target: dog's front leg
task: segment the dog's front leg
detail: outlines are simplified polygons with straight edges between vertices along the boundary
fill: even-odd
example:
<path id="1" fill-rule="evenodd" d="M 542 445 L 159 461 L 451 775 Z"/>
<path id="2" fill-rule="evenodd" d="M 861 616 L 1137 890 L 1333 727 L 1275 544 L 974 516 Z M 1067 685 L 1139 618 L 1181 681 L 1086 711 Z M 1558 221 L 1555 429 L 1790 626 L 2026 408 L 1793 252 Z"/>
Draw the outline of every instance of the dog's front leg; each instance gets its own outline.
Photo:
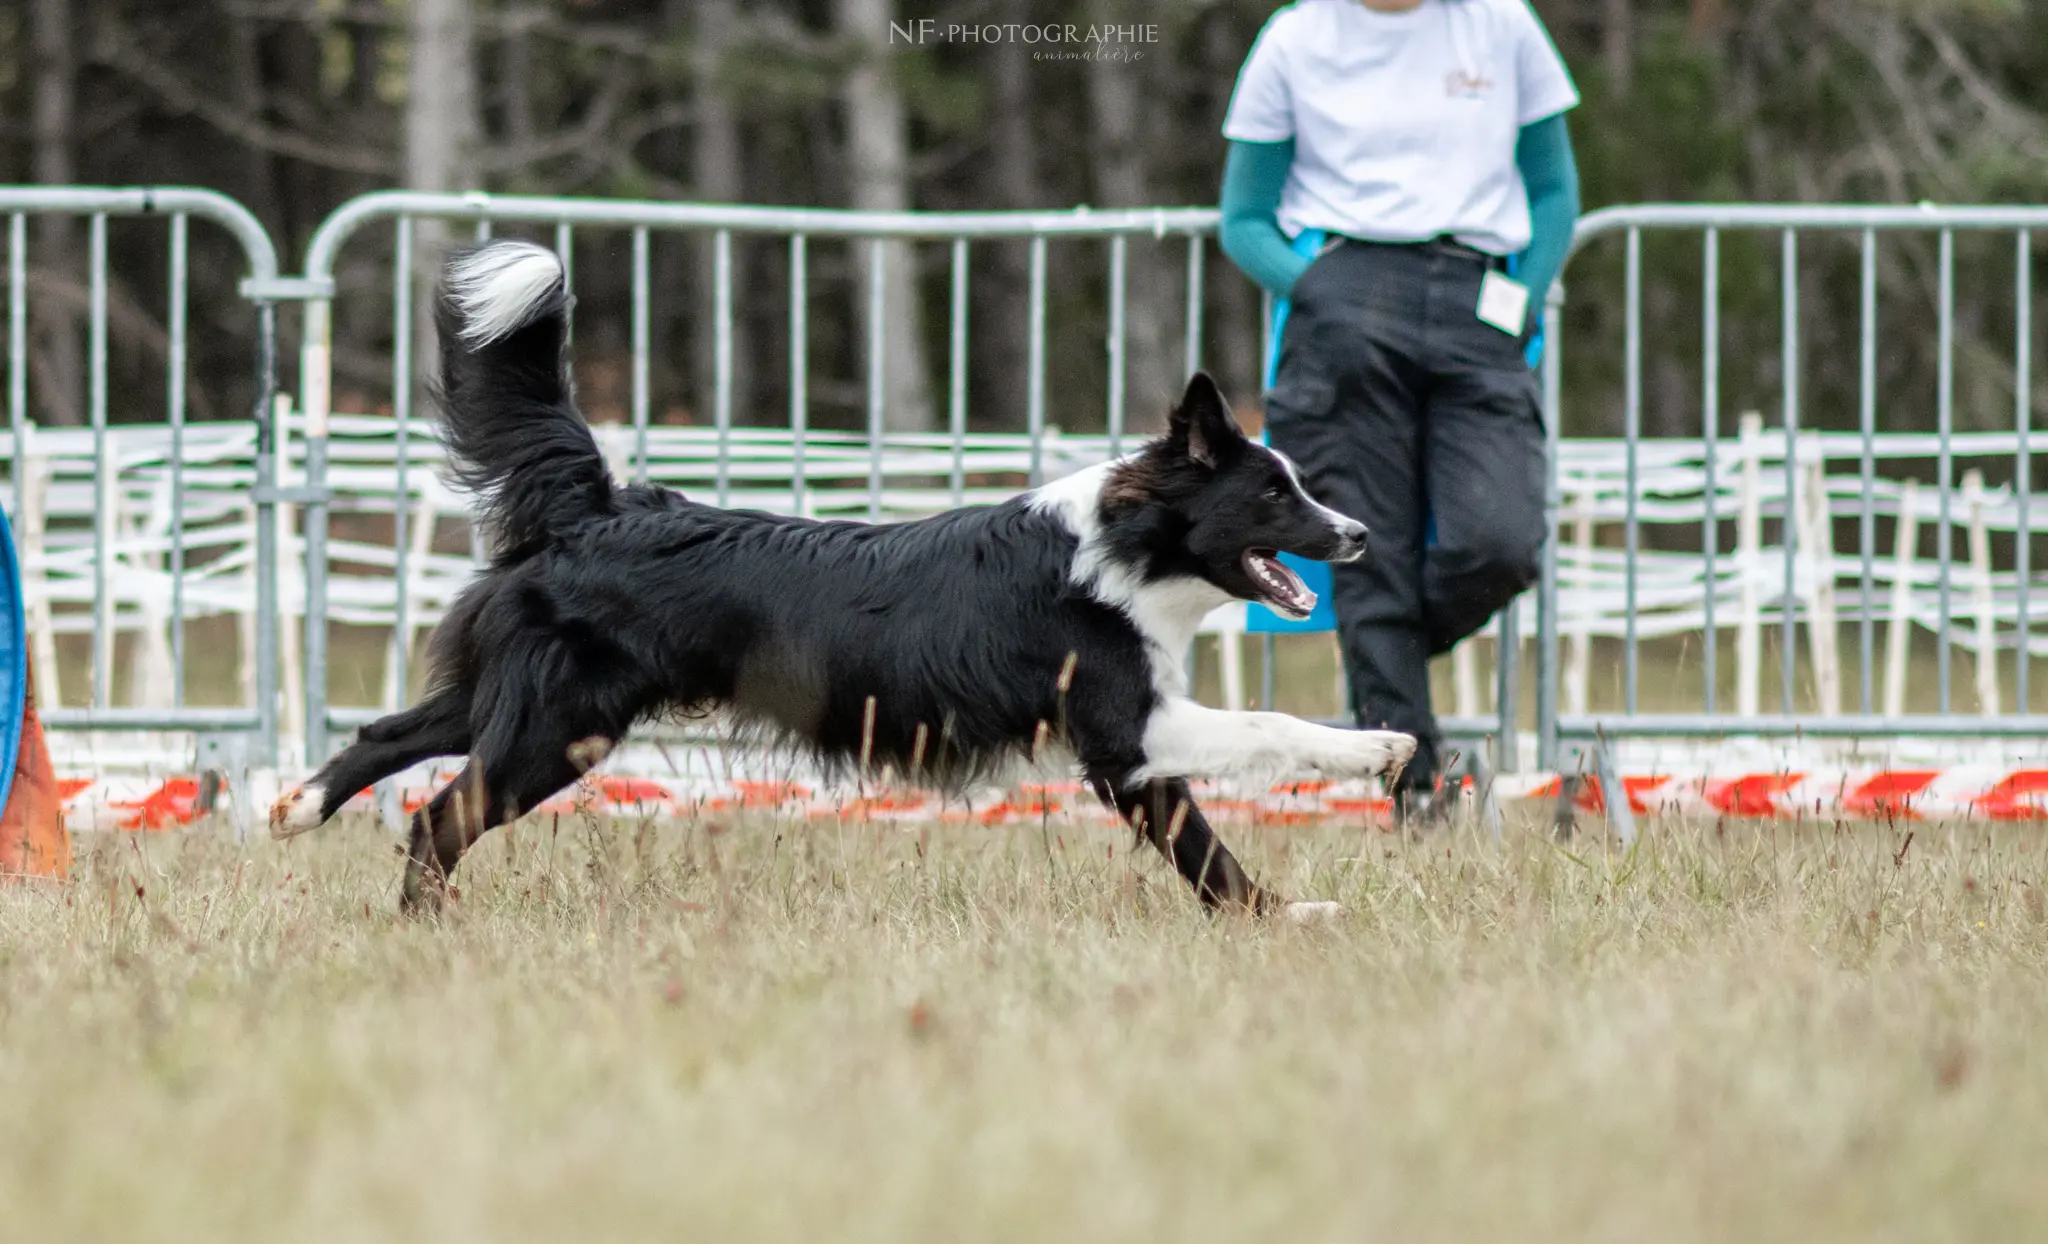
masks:
<path id="1" fill-rule="evenodd" d="M 1259 914 L 1299 905 L 1287 904 L 1251 882 L 1231 852 L 1222 844 L 1195 803 L 1185 780 L 1169 778 L 1125 783 L 1098 782 L 1097 792 L 1118 810 L 1143 840 L 1151 842 L 1174 866 L 1208 908 L 1246 910 Z"/>
<path id="2" fill-rule="evenodd" d="M 1272 712 L 1240 712 L 1212 709 L 1186 699 L 1170 699 L 1158 705 L 1147 722 L 1143 737 L 1145 760 L 1138 777 L 1210 777 L 1244 774 L 1264 775 L 1305 769 L 1334 776 L 1372 776 L 1398 769 L 1412 757 L 1416 744 L 1412 736 L 1395 732 L 1334 729 Z"/>
<path id="3" fill-rule="evenodd" d="M 1213 844 L 1213 835 L 1187 795 L 1187 776 L 1265 775 L 1306 769 L 1335 776 L 1372 776 L 1398 769 L 1414 755 L 1415 738 L 1397 732 L 1332 729 L 1279 713 L 1218 711 L 1185 699 L 1169 699 L 1158 706 L 1147 721 L 1142 740 L 1145 761 L 1134 776 L 1133 790 L 1116 800 L 1119 807 L 1143 833 L 1148 828 L 1131 814 L 1148 801 L 1132 796 L 1138 791 L 1148 792 L 1154 802 L 1151 835 L 1208 902 L 1236 896 L 1231 887 L 1244 876 L 1233 858 Z M 1335 917 L 1342 910 L 1335 902 L 1285 901 L 1242 880 L 1245 907 L 1298 922 L 1317 922 Z M 1210 877 L 1224 881 L 1225 895 L 1212 896 Z M 1165 842 L 1156 836 L 1162 815 L 1169 821 Z M 1177 815 L 1184 824 L 1176 834 L 1170 821 Z M 1225 869 L 1215 872 L 1217 853 Z"/>

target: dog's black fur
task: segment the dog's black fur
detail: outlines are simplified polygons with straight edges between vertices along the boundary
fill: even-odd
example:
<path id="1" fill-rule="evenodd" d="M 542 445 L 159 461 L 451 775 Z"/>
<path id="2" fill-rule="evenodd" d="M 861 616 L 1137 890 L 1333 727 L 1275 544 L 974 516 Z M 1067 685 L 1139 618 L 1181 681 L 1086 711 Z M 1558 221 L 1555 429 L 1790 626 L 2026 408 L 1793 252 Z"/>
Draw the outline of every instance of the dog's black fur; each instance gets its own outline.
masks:
<path id="1" fill-rule="evenodd" d="M 951 785 L 1054 743 L 1071 750 L 1092 786 L 1174 862 L 1205 903 L 1265 908 L 1275 900 L 1251 883 L 1191 802 L 1184 777 L 1143 778 L 1146 722 L 1161 700 L 1156 671 L 1178 660 L 1127 611 L 1075 580 L 1084 535 L 1059 508 L 1034 495 L 894 526 L 820 521 L 699 505 L 667 489 L 616 484 L 574 403 L 564 347 L 570 299 L 559 278 L 520 309 L 517 326 L 492 341 L 465 340 L 465 305 L 445 286 L 438 310 L 445 437 L 459 481 L 475 491 L 493 558 L 434 635 L 432 688 L 419 705 L 366 726 L 301 792 L 319 801 L 317 821 L 289 795 L 272 814 L 280 834 L 313 827 L 374 781 L 433 756 L 466 755 L 468 766 L 414 818 L 403 899 L 408 909 L 434 903 L 468 844 L 568 785 L 644 718 L 721 710 L 742 726 L 802 747 L 827 764 L 888 766 L 912 781 Z M 1094 504 L 1097 541 L 1088 551 L 1139 588 L 1192 577 L 1240 599 L 1271 597 L 1246 571 L 1247 549 L 1283 550 L 1314 559 L 1357 555 L 1364 529 L 1338 528 L 1302 494 L 1285 462 L 1245 439 L 1211 379 L 1197 374 L 1161 437 L 1104 474 Z"/>

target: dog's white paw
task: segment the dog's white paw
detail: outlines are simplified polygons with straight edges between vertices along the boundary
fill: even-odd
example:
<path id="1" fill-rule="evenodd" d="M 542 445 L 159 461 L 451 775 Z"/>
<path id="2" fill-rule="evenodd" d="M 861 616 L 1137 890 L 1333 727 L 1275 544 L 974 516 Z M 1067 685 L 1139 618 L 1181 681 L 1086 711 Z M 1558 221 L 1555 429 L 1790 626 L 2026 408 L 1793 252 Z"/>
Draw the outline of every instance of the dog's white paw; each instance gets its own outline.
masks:
<path id="1" fill-rule="evenodd" d="M 309 785 L 282 796 L 274 803 L 270 813 L 269 822 L 271 837 L 278 839 L 285 839 L 311 831 L 324 822 L 321 813 L 325 798 L 324 788 L 317 785 Z"/>
<path id="2" fill-rule="evenodd" d="M 1330 923 L 1340 918 L 1344 912 L 1344 907 L 1333 901 L 1293 901 L 1286 904 L 1280 911 L 1281 918 L 1288 923 L 1301 925 Z"/>
<path id="3" fill-rule="evenodd" d="M 1368 776 L 1381 774 L 1404 765 L 1413 757 L 1417 745 L 1414 737 L 1404 733 L 1389 731 L 1354 731 L 1352 743 L 1357 773 Z"/>

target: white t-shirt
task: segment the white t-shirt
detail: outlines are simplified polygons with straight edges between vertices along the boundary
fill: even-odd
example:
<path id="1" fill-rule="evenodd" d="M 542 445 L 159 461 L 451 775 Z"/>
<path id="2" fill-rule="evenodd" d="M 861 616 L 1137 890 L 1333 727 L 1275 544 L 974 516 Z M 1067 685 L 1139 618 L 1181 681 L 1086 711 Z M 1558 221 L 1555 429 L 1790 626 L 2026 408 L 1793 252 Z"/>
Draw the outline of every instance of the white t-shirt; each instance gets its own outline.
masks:
<path id="1" fill-rule="evenodd" d="M 1295 141 L 1294 159 L 1277 218 L 1289 237 L 1308 227 L 1376 241 L 1420 241 L 1446 233 L 1489 253 L 1507 255 L 1525 249 L 1532 235 L 1526 190 L 1514 158 L 1520 127 L 1566 110 L 1580 102 L 1567 70 L 1527 0 L 1424 0 L 1417 8 L 1399 13 L 1376 12 L 1356 0 L 1297 0 L 1269 18 L 1241 71 L 1222 131 L 1228 139 L 1258 142 Z"/>

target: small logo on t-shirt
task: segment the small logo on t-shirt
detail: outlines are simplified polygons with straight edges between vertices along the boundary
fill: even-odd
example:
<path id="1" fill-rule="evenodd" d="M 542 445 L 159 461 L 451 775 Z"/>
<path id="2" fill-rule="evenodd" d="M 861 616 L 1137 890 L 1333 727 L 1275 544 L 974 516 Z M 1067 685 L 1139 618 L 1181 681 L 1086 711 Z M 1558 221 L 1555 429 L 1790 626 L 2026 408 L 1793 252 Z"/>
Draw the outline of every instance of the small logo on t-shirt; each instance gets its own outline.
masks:
<path id="1" fill-rule="evenodd" d="M 1445 81 L 1447 96 L 1453 98 L 1482 99 L 1493 89 L 1494 83 L 1492 79 L 1481 74 L 1459 69 L 1447 73 Z"/>

